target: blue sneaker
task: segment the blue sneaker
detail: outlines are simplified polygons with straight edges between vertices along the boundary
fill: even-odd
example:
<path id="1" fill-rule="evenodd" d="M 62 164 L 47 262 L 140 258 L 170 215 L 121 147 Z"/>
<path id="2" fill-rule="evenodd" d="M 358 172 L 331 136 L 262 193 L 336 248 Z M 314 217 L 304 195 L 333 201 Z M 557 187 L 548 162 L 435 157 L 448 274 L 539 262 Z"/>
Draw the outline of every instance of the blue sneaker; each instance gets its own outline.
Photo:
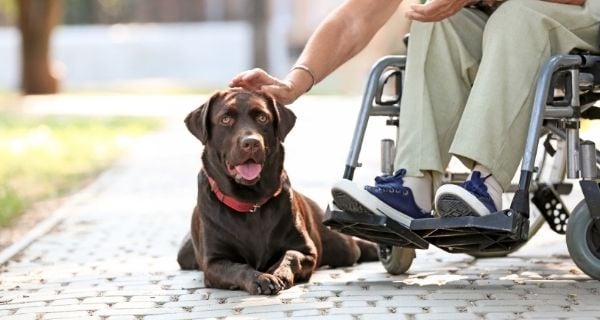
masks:
<path id="1" fill-rule="evenodd" d="M 498 211 L 491 196 L 489 195 L 487 187 L 484 182 L 490 175 L 482 179 L 480 171 L 473 171 L 471 178 L 460 185 L 448 184 L 443 185 L 437 190 L 434 201 L 437 214 L 441 217 L 478 216 L 483 216 Z"/>
<path id="2" fill-rule="evenodd" d="M 419 207 L 416 203 L 411 189 L 407 187 L 403 186 L 403 178 L 407 170 L 401 169 L 393 176 L 381 176 L 375 178 L 375 186 L 365 186 L 363 190 L 350 180 L 344 179 L 335 184 L 332 189 L 333 200 L 335 205 L 340 209 L 347 212 L 384 215 L 409 228 L 412 219 L 427 218 L 431 218 L 431 214 Z"/>

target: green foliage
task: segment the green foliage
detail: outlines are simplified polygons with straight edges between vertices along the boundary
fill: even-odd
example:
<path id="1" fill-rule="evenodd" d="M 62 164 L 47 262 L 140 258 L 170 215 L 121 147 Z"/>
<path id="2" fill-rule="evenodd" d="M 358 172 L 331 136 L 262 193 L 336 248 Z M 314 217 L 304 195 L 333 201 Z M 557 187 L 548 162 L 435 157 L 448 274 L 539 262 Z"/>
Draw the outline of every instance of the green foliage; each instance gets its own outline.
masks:
<path id="1" fill-rule="evenodd" d="M 101 118 L 61 117 L 56 116 L 39 118 L 24 117 L 0 113 L 0 186 L 0 226 L 7 226 L 21 213 L 37 201 L 60 196 L 72 191 L 110 165 L 132 142 L 134 137 L 158 128 L 160 124 L 160 120 L 121 117 Z"/>
<path id="2" fill-rule="evenodd" d="M 100 5 L 104 12 L 114 16 L 118 15 L 119 13 L 123 11 L 126 6 L 125 2 L 121 0 L 99 0 Z"/>
<path id="3" fill-rule="evenodd" d="M 25 206 L 22 199 L 18 195 L 15 191 L 8 187 L 4 185 L 0 185 L 0 227 L 8 226 L 11 221 L 13 221 L 17 214 L 23 211 Z"/>
<path id="4" fill-rule="evenodd" d="M 0 15 L 6 17 L 10 21 L 14 21 L 16 18 L 17 10 L 17 6 L 16 1 L 19 1 L 17 0 L 0 0 Z"/>
<path id="5" fill-rule="evenodd" d="M 114 23 L 127 20 L 127 14 L 131 14 L 131 12 L 133 1 L 111 0 L 84 0 L 63 0 L 64 16 L 64 24 L 71 24 L 106 23 Z"/>

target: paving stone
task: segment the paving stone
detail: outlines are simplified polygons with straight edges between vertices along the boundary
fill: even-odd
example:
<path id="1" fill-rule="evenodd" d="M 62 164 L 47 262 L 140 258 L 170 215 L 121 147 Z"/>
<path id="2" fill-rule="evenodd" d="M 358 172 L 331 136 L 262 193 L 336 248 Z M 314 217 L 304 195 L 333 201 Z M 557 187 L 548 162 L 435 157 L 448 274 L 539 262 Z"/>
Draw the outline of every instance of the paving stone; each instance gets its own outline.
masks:
<path id="1" fill-rule="evenodd" d="M 428 307 L 428 312 L 433 313 L 453 313 L 460 312 L 460 310 L 466 310 L 466 307 L 443 306 L 442 306 L 431 306 L 433 307 Z"/>
<path id="2" fill-rule="evenodd" d="M 57 300 L 52 301 L 47 305 L 52 306 L 61 306 L 68 305 L 79 304 L 79 300 L 77 299 L 59 299 Z"/>
<path id="3" fill-rule="evenodd" d="M 580 311 L 575 314 L 568 312 L 525 312 L 520 315 L 525 319 L 547 319 L 551 318 L 560 319 L 571 319 L 574 315 L 578 317 L 598 318 L 598 313 L 590 311 Z"/>
<path id="4" fill-rule="evenodd" d="M 120 315 L 116 316 L 111 316 L 104 318 L 107 320 L 139 320 L 139 318 L 135 316 L 129 315 Z"/>
<path id="5" fill-rule="evenodd" d="M 301 303 L 293 304 L 286 304 L 256 305 L 244 307 L 241 307 L 243 314 L 248 314 L 268 312 L 289 311 L 299 310 L 314 309 L 320 310 L 321 309 L 331 309 L 336 307 L 332 302 L 317 302 L 315 303 L 309 303 L 299 304 Z M 234 306 L 234 310 L 239 307 L 240 306 Z M 196 308 L 193 310 L 196 311 Z"/>
<path id="6" fill-rule="evenodd" d="M 149 315 L 144 317 L 144 320 L 171 320 L 198 319 L 221 318 L 236 316 L 237 312 L 233 310 L 224 309 L 222 310 L 211 310 L 196 312 L 195 311 L 189 312 L 180 311 L 178 312 L 169 313 L 154 315 Z"/>
<path id="7" fill-rule="evenodd" d="M 46 302 L 30 302 L 26 303 L 18 303 L 0 304 L 0 310 L 5 310 L 12 309 L 12 310 L 16 309 L 32 307 L 41 307 L 46 305 Z"/>
<path id="8" fill-rule="evenodd" d="M 487 299 L 486 293 L 482 292 L 470 292 L 465 292 L 452 293 L 442 292 L 438 292 L 432 293 L 426 297 L 431 300 L 457 300 L 461 299 L 470 300 L 478 300 Z"/>
<path id="9" fill-rule="evenodd" d="M 372 317 L 373 315 L 377 315 L 381 314 L 385 315 L 392 314 L 390 313 L 396 314 L 389 309 L 384 307 L 371 307 L 367 308 L 363 307 L 342 307 L 340 308 L 333 308 L 328 310 L 328 314 L 332 315 L 341 314 L 346 314 L 353 315 L 359 317 L 361 315 L 365 315 L 365 317 Z"/>
<path id="10" fill-rule="evenodd" d="M 485 313 L 485 319 L 488 320 L 512 320 L 517 319 L 519 318 L 518 313 L 514 312 L 488 312 L 490 313 Z"/>
<path id="11" fill-rule="evenodd" d="M 97 311 L 93 314 L 102 317 L 114 316 L 131 315 L 139 316 L 159 314 L 163 314 L 180 313 L 184 311 L 179 308 L 148 308 L 146 309 L 103 309 Z"/>
<path id="12" fill-rule="evenodd" d="M 100 297 L 92 297 L 83 299 L 82 303 L 85 304 L 104 304 L 111 305 L 117 303 L 126 301 L 126 298 L 122 296 L 110 296 L 106 297 L 102 296 Z"/>
<path id="13" fill-rule="evenodd" d="M 37 307 L 26 307 L 18 309 L 16 313 L 18 314 L 23 313 L 47 313 L 58 312 L 81 311 L 92 311 L 104 309 L 108 308 L 108 305 L 104 304 L 74 304 L 70 305 L 49 306 Z"/>
<path id="14" fill-rule="evenodd" d="M 514 300 L 510 299 L 512 300 L 484 300 L 474 301 L 474 305 L 483 307 L 487 306 L 506 306 L 527 305 L 532 305 L 536 303 L 535 301 L 527 300 Z M 556 302 L 552 301 L 548 301 L 550 305 L 554 305 L 556 303 L 564 303 L 564 301 Z"/>
<path id="15" fill-rule="evenodd" d="M 465 320 L 479 320 L 483 318 L 475 314 L 463 313 L 434 313 L 436 314 L 428 313 L 425 314 L 418 314 L 413 317 L 417 320 L 450 320 L 454 319 L 458 320 L 462 319 Z"/>
<path id="16" fill-rule="evenodd" d="M 16 314 L 12 315 L 4 316 L 0 317 L 0 320 L 38 320 L 38 316 L 35 314 Z"/>
<path id="17" fill-rule="evenodd" d="M 492 306 L 488 306 L 478 307 L 480 306 L 472 307 L 467 307 L 467 309 L 470 313 L 474 313 L 483 314 L 490 312 L 523 312 L 530 311 L 534 308 L 532 306 L 524 305 L 496 305 Z"/>
<path id="18" fill-rule="evenodd" d="M 241 320 L 246 319 L 250 320 L 250 319 L 254 320 L 269 319 L 283 319 L 288 317 L 291 313 L 281 312 L 265 312 L 263 313 L 258 313 L 246 315 L 244 314 L 237 315 L 227 318 L 239 319 Z"/>
<path id="19" fill-rule="evenodd" d="M 73 311 L 71 312 L 64 312 L 48 313 L 44 313 L 43 319 L 45 320 L 56 319 L 82 319 L 90 320 L 94 319 L 98 320 L 101 318 L 96 316 L 91 316 L 89 312 L 83 311 Z"/>
<path id="20" fill-rule="evenodd" d="M 193 301 L 208 300 L 210 296 L 209 294 L 205 293 L 199 294 L 201 293 L 195 293 L 193 294 L 187 294 L 178 296 L 178 301 Z"/>

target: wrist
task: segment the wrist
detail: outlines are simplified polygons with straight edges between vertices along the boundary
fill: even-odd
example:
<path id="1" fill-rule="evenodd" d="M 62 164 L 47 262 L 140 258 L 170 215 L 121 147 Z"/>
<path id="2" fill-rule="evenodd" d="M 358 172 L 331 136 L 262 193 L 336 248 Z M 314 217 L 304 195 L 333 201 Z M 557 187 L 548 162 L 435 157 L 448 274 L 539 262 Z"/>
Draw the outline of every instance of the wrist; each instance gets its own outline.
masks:
<path id="1" fill-rule="evenodd" d="M 290 81 L 295 87 L 294 89 L 298 90 L 298 96 L 311 90 L 314 85 L 315 85 L 316 81 L 315 75 L 309 67 L 303 64 L 295 64 L 290 70 L 286 79 Z"/>

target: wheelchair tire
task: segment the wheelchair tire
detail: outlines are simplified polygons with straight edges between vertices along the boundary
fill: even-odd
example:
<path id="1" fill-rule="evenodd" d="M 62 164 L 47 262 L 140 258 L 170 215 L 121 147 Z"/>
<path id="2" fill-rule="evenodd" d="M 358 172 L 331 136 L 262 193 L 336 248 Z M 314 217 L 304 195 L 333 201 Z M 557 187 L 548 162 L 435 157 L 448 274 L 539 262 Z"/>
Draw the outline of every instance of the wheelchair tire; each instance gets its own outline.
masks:
<path id="1" fill-rule="evenodd" d="M 380 260 L 387 272 L 393 275 L 397 275 L 404 274 L 411 266 L 413 261 L 416 256 L 414 248 L 397 247 L 395 246 L 379 244 L 379 250 L 378 252 Z"/>
<path id="2" fill-rule="evenodd" d="M 600 228 L 594 222 L 591 216 L 585 200 L 582 200 L 573 210 L 569 218 L 567 226 L 566 238 L 567 248 L 572 259 L 579 268 L 593 279 L 600 280 Z"/>

